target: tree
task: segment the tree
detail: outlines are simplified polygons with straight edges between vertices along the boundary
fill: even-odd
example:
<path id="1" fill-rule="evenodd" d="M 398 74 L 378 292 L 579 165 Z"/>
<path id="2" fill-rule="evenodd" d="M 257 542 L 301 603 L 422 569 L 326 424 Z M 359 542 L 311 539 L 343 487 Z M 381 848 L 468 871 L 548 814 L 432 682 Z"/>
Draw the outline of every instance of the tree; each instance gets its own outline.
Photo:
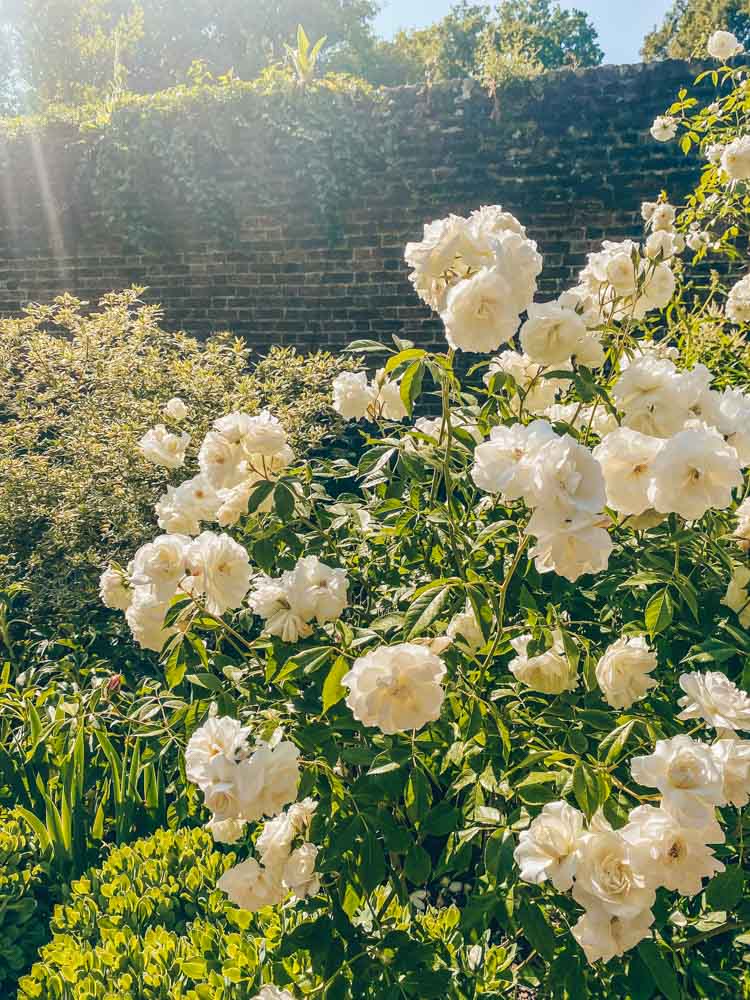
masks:
<path id="1" fill-rule="evenodd" d="M 594 66 L 602 62 L 603 52 L 598 43 L 597 32 L 586 13 L 578 9 L 565 10 L 551 0 L 504 0 L 497 8 L 491 34 L 497 48 L 503 50 L 516 44 L 531 57 L 537 59 L 545 69 L 559 68 L 566 65 L 581 66 Z"/>
<path id="2" fill-rule="evenodd" d="M 744 45 L 750 45 L 750 0 L 676 0 L 665 16 L 662 25 L 646 35 L 641 52 L 644 59 L 649 61 L 667 58 L 678 58 L 687 59 L 705 54 L 706 41 L 712 32 L 718 29 L 731 30 Z"/>
<path id="3" fill-rule="evenodd" d="M 90 99 L 116 80 L 136 92 L 149 93 L 185 80 L 193 61 L 203 60 L 208 70 L 218 75 L 231 69 L 244 78 L 254 78 L 269 63 L 285 57 L 284 44 L 294 40 L 298 24 L 303 24 L 311 39 L 327 36 L 326 58 L 335 60 L 348 50 L 364 49 L 371 42 L 371 22 L 378 8 L 374 0 L 222 0 L 80 0 L 8 0 L 1 26 L 16 43 L 21 75 L 37 105 L 53 100 L 70 102 Z M 0 94 L 5 85 L 0 77 Z"/>

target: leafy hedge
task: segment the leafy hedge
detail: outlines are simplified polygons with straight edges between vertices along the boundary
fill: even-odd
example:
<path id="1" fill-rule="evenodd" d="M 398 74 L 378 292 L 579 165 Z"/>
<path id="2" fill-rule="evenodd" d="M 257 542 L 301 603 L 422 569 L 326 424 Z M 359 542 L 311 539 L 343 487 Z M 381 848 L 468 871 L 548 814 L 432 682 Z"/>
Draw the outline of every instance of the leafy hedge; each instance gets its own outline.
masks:
<path id="1" fill-rule="evenodd" d="M 288 428 L 292 445 L 299 453 L 314 447 L 341 423 L 329 406 L 331 382 L 347 363 L 324 352 L 303 357 L 291 349 L 272 349 L 268 356 L 252 364 L 247 345 L 225 333 L 201 342 L 185 334 L 168 332 L 160 324 L 160 308 L 141 304 L 137 288 L 104 296 L 97 311 L 87 313 L 82 302 L 66 294 L 50 305 L 30 305 L 21 319 L 0 319 L 0 479 L 0 588 L 19 581 L 29 587 L 30 614 L 80 622 L 96 599 L 96 583 L 104 561 L 130 552 L 155 523 L 153 505 L 165 487 L 164 472 L 144 461 L 135 444 L 150 426 L 164 420 L 161 409 L 172 396 L 184 398 L 195 424 L 204 431 L 215 417 L 237 407 L 253 413 L 269 405 Z M 194 452 L 200 436 L 193 434 Z"/>

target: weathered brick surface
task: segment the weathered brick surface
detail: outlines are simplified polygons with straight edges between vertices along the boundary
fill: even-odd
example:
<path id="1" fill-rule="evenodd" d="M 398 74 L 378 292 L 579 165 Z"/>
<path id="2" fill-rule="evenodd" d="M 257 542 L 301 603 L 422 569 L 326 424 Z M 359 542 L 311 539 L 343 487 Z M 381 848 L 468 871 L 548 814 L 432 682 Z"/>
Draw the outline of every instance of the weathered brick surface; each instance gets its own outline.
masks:
<path id="1" fill-rule="evenodd" d="M 26 301 L 44 301 L 65 290 L 89 300 L 133 282 L 149 286 L 148 299 L 164 304 L 167 325 L 199 335 L 230 328 L 261 350 L 274 343 L 311 347 L 339 347 L 355 337 L 409 336 L 425 346 L 441 338 L 440 322 L 418 303 L 406 278 L 402 245 L 420 236 L 423 223 L 448 212 L 465 213 L 483 204 L 501 203 L 524 222 L 546 257 L 540 295 L 552 295 L 573 282 L 588 253 L 602 239 L 641 235 L 640 202 L 664 189 L 678 201 L 695 181 L 695 162 L 684 158 L 674 144 L 659 145 L 647 134 L 651 123 L 695 72 L 681 62 L 666 63 L 558 72 L 507 90 L 498 106 L 479 88 L 457 82 L 433 88 L 402 88 L 391 92 L 387 109 L 375 123 L 362 114 L 361 129 L 375 128 L 389 143 L 388 161 L 374 160 L 372 175 L 342 208 L 339 233 L 333 242 L 309 205 L 304 184 L 286 161 L 279 162 L 270 179 L 275 205 L 256 205 L 246 191 L 238 194 L 239 239 L 229 248 L 208 242 L 175 219 L 169 240 L 175 249 L 155 254 L 128 252 L 117 235 L 95 224 L 86 205 L 76 204 L 74 178 L 80 155 L 75 136 L 64 130 L 27 140 L 20 163 L 0 180 L 0 313 L 16 313 Z M 236 177 L 226 176 L 227 185 L 240 191 Z"/>

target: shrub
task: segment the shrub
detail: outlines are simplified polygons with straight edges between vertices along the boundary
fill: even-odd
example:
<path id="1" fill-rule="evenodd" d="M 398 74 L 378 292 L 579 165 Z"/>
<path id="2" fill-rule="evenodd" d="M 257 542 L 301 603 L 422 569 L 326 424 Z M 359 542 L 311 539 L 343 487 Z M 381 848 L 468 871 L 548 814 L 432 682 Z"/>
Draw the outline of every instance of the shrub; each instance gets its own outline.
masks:
<path id="1" fill-rule="evenodd" d="M 159 325 L 160 309 L 139 303 L 139 289 L 105 296 L 96 312 L 86 313 L 80 301 L 65 295 L 49 306 L 30 305 L 22 319 L 0 319 L 0 524 L 0 587 L 16 581 L 29 585 L 31 614 L 79 621 L 91 606 L 103 558 L 125 554 L 154 522 L 153 504 L 164 488 L 164 473 L 143 460 L 135 445 L 142 434 L 161 417 L 161 409 L 171 396 L 181 396 L 191 409 L 191 423 L 204 430 L 213 418 L 235 407 L 254 412 L 268 404 L 285 422 L 296 450 L 314 448 L 338 422 L 328 405 L 331 379 L 344 367 L 341 360 L 324 353 L 302 356 L 290 349 L 275 349 L 253 366 L 247 346 L 224 334 L 202 343 L 182 333 L 169 333 Z"/>
<path id="2" fill-rule="evenodd" d="M 350 345 L 355 351 L 390 351 L 382 374 L 344 373 L 334 384 L 334 407 L 359 425 L 366 448 L 358 460 L 317 455 L 301 467 L 284 466 L 285 430 L 266 421 L 228 417 L 209 444 L 221 461 L 203 468 L 209 482 L 235 481 L 251 502 L 224 515 L 215 507 L 216 530 L 169 536 L 140 549 L 127 580 L 115 579 L 111 596 L 140 640 L 161 651 L 177 694 L 196 683 L 217 699 L 193 703 L 195 728 L 185 752 L 186 778 L 200 790 L 218 838 L 240 841 L 250 829 L 253 855 L 223 874 L 219 887 L 248 912 L 283 906 L 298 921 L 267 956 L 264 977 L 285 987 L 296 957 L 295 993 L 360 998 L 498 997 L 526 992 L 553 1000 L 748 995 L 746 857 L 750 787 L 750 637 L 750 500 L 750 401 L 742 343 L 750 324 L 750 277 L 728 292 L 717 276 L 705 288 L 687 281 L 676 210 L 662 197 L 641 209 L 646 225 L 641 241 L 604 242 L 579 274 L 579 284 L 554 303 L 533 302 L 543 259 L 519 222 L 496 205 L 435 221 L 406 252 L 415 289 L 444 321 L 448 348 L 438 353 L 395 338 L 395 349 L 365 341 Z M 429 387 L 441 397 L 441 416 L 403 424 Z M 481 387 L 461 379 L 456 352 L 480 354 Z M 442 936 L 429 932 L 453 901 L 458 915 Z M 696 363 L 737 352 L 738 357 L 716 374 Z M 740 167 L 750 181 L 750 138 Z M 675 123 L 661 123 L 653 131 L 664 138 Z M 330 490 L 341 477 L 347 492 Z"/>
<path id="3" fill-rule="evenodd" d="M 131 845 L 113 849 L 100 867 L 92 869 L 71 885 L 69 900 L 55 908 L 51 924 L 52 940 L 41 951 L 39 960 L 20 983 L 19 998 L 50 998 L 72 1000 L 167 1000 L 183 997 L 199 1000 L 215 997 L 250 998 L 259 957 L 252 933 L 243 933 L 250 923 L 250 916 L 228 905 L 214 884 L 234 858 L 214 851 L 211 836 L 200 830 L 160 831 Z M 248 980 L 243 988 L 232 985 L 218 973 L 226 963 Z"/>
<path id="4" fill-rule="evenodd" d="M 23 818 L 13 810 L 0 808 L 0 942 L 0 995 L 6 996 L 18 978 L 32 963 L 40 946 L 47 938 L 47 923 L 49 916 L 44 868 L 40 862 L 38 843 Z"/>

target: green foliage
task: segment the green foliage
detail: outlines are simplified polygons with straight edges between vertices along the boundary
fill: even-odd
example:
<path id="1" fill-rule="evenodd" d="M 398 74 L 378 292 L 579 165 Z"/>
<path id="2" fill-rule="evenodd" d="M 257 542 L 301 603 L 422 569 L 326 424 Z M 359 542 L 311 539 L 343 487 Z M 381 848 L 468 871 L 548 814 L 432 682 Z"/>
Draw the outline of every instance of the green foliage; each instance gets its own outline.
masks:
<path id="1" fill-rule="evenodd" d="M 641 52 L 644 60 L 649 61 L 666 58 L 688 59 L 697 57 L 702 59 L 706 58 L 706 43 L 711 34 L 718 29 L 731 30 L 744 45 L 750 44 L 750 3 L 746 0 L 676 0 L 667 12 L 661 25 L 645 36 Z"/>
<path id="2" fill-rule="evenodd" d="M 48 937 L 46 924 L 49 918 L 49 906 L 47 901 L 45 868 L 40 863 L 39 847 L 29 826 L 17 811 L 0 807 L 0 940 L 3 946 L 0 950 L 0 994 L 7 996 L 18 978 L 32 963 L 40 946 Z"/>
<path id="3" fill-rule="evenodd" d="M 165 488 L 165 472 L 145 462 L 136 443 L 148 428 L 163 420 L 161 409 L 176 394 L 188 403 L 198 435 L 220 414 L 239 408 L 253 412 L 270 405 L 287 426 L 297 451 L 315 447 L 338 422 L 329 407 L 330 383 L 345 363 L 326 354 L 300 355 L 289 349 L 276 349 L 253 365 L 247 346 L 225 334 L 203 342 L 161 328 L 159 307 L 142 305 L 137 290 L 106 296 L 97 311 L 85 312 L 80 301 L 65 295 L 49 306 L 30 306 L 23 318 L 0 320 L 0 367 L 4 373 L 0 391 L 0 578 L 3 587 L 18 581 L 28 587 L 28 615 L 53 615 L 56 620 L 80 621 L 96 601 L 96 580 L 106 557 L 122 558 L 154 523 L 153 505 Z M 199 440 L 194 434 L 191 463 Z"/>
<path id="4" fill-rule="evenodd" d="M 243 932 L 249 922 L 247 915 L 227 905 L 224 895 L 215 889 L 215 883 L 234 858 L 214 851 L 211 836 L 200 830 L 184 830 L 177 833 L 162 831 L 129 845 L 111 850 L 103 864 L 72 883 L 68 900 L 55 908 L 51 924 L 52 941 L 42 949 L 39 961 L 20 983 L 19 998 L 50 998 L 72 1000 L 151 1000 L 181 997 L 196 1000 L 211 997 L 244 1000 L 254 995 L 250 989 L 258 966 L 258 953 L 251 934 Z M 249 980 L 245 987 L 232 985 L 245 977 Z M 229 973 L 230 965 L 239 975 Z"/>
<path id="5" fill-rule="evenodd" d="M 371 23 L 377 9 L 372 0 L 253 0 L 252 5 L 236 0 L 185 0 L 179 3 L 161 0 L 8 0 L 0 14 L 0 24 L 12 42 L 17 64 L 24 68 L 19 88 L 24 106 L 39 109 L 51 101 L 74 102 L 98 100 L 111 90 L 124 88 L 135 93 L 151 93 L 185 82 L 193 62 L 200 61 L 217 76 L 231 71 L 252 80 L 268 65 L 285 56 L 285 44 L 293 39 L 298 24 L 303 23 L 314 38 L 327 35 L 331 59 L 348 58 L 371 45 Z M 3 80 L 4 66 L 0 71 L 0 90 Z"/>
<path id="6" fill-rule="evenodd" d="M 399 32 L 388 50 L 401 59 L 403 78 L 394 82 L 417 82 L 425 78 L 434 81 L 473 76 L 490 85 L 503 84 L 507 79 L 532 77 L 545 70 L 565 65 L 590 66 L 601 63 L 603 53 L 597 42 L 597 34 L 586 13 L 577 9 L 569 10 L 550 0 L 504 0 L 493 10 L 488 6 L 460 0 L 442 20 L 424 29 Z"/>

